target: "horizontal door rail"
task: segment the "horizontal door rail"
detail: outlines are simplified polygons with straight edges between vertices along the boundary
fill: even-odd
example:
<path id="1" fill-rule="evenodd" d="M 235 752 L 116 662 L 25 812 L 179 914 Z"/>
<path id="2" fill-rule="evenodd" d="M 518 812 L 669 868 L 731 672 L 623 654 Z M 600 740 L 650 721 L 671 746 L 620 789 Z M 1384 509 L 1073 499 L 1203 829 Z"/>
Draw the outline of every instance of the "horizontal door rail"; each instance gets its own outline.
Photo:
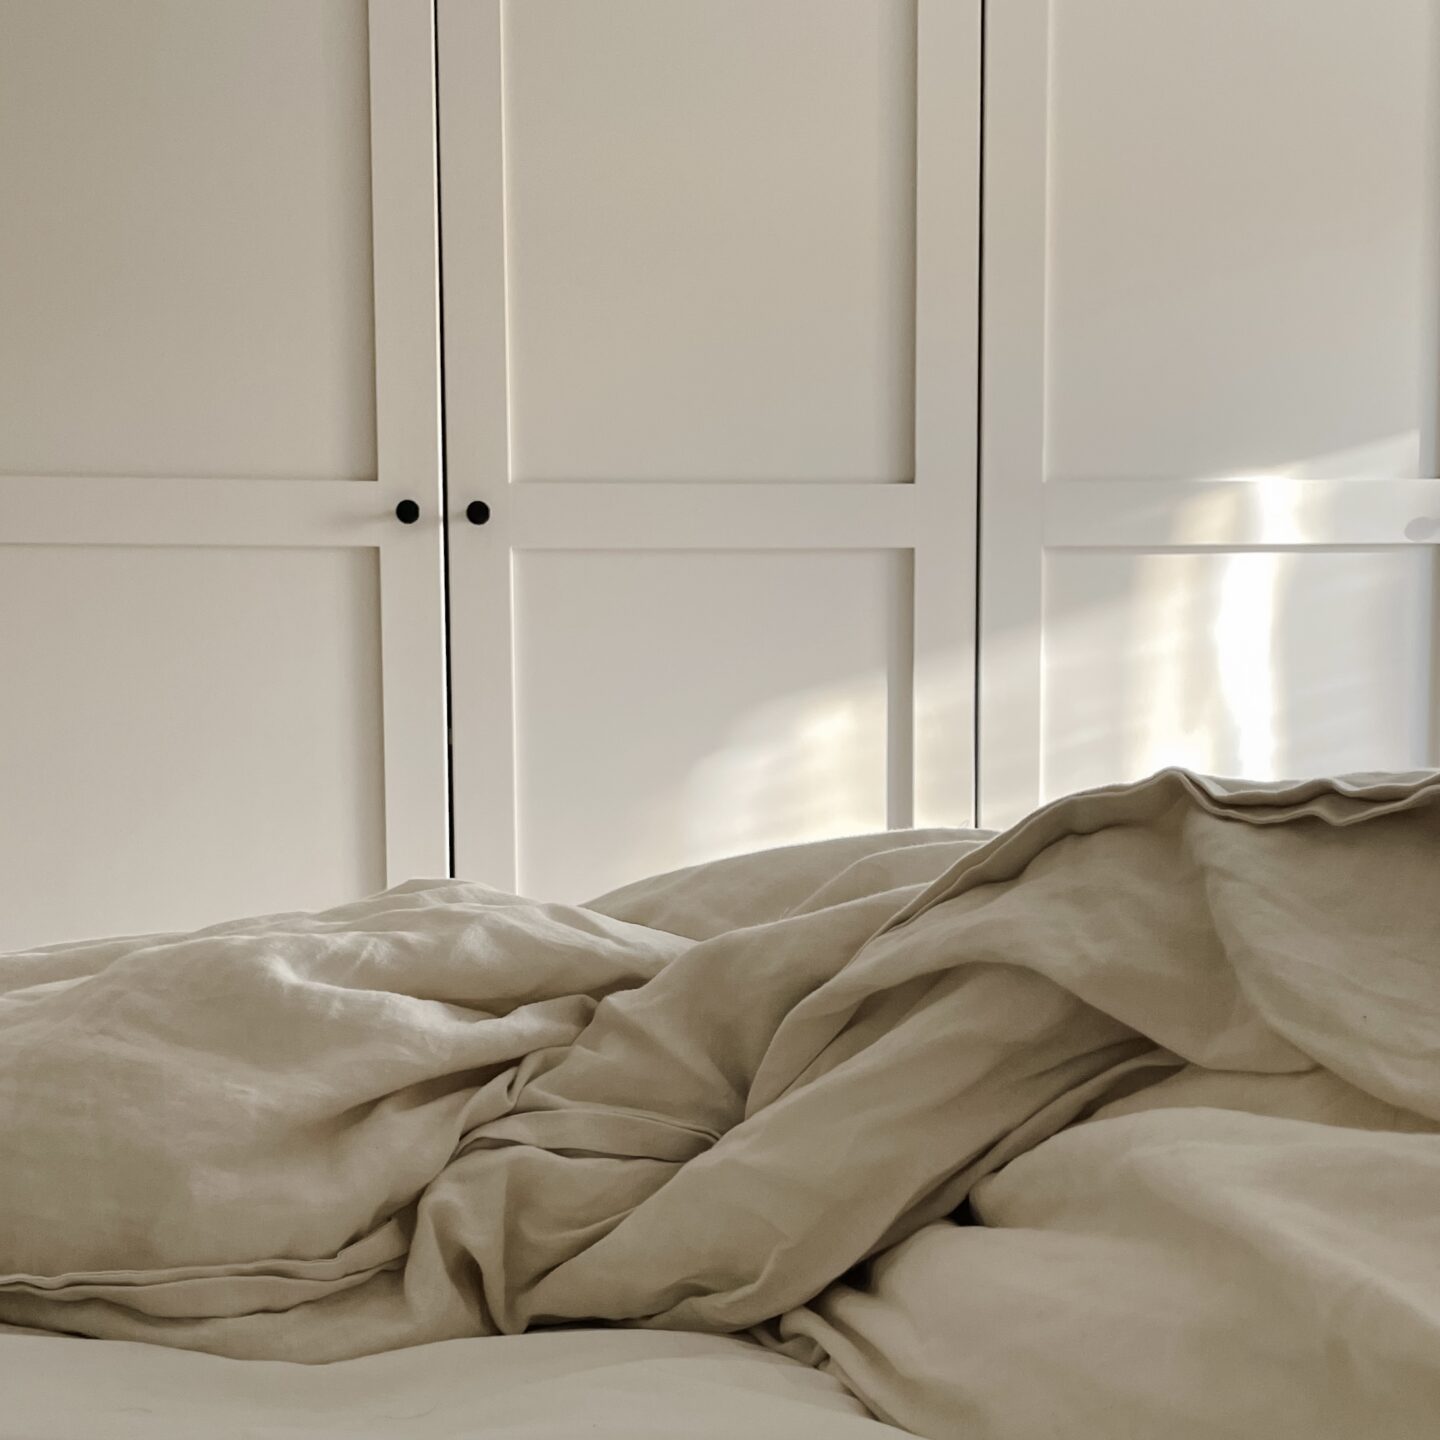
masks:
<path id="1" fill-rule="evenodd" d="M 1051 482 L 1042 487 L 1046 549 L 1233 550 L 1323 546 L 1341 548 L 1440 543 L 1440 479 L 1297 479 L 1258 476 L 1250 479 L 1186 481 L 1111 480 Z"/>

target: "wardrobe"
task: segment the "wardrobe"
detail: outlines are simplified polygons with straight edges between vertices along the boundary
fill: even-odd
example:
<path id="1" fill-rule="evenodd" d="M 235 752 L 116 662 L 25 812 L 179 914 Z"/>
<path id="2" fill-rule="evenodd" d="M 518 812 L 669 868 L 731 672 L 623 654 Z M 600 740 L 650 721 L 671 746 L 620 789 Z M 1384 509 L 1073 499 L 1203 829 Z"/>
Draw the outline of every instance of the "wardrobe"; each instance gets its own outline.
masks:
<path id="1" fill-rule="evenodd" d="M 1175 764 L 1257 775 L 1440 764 L 1435 421 L 1440 384 L 1440 0 L 444 0 L 0 0 L 0 949 L 95 933 L 188 927 L 251 911 L 326 906 L 411 877 L 454 875 L 573 901 L 641 875 L 743 850 L 886 826 L 1003 825 L 1054 794 Z"/>

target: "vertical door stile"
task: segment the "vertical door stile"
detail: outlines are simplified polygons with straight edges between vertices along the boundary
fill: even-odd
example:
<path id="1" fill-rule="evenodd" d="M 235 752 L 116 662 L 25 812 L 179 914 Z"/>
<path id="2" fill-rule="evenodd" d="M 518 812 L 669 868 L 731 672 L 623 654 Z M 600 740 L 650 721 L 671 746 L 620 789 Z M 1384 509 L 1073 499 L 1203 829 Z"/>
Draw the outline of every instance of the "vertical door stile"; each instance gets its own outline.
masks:
<path id="1" fill-rule="evenodd" d="M 1041 789 L 1042 583 L 1042 513 L 1044 464 L 1046 252 L 1045 237 L 1048 131 L 1047 33 L 1051 0 L 1010 0 L 988 8 L 985 39 L 983 271 L 981 365 L 984 393 L 980 419 L 980 637 L 978 661 L 979 823 L 988 826 L 1017 817 L 1036 807 Z"/>
<path id="2" fill-rule="evenodd" d="M 919 0 L 916 69 L 915 474 L 918 522 L 914 548 L 912 726 L 913 806 L 908 813 L 891 813 L 891 825 L 952 826 L 972 824 L 975 809 L 974 738 L 975 718 L 976 594 L 973 559 L 976 545 L 979 300 L 981 5 L 950 0 Z"/>
<path id="3" fill-rule="evenodd" d="M 517 842 L 515 702 L 512 609 L 512 514 L 508 398 L 503 25 L 502 0 L 437 0 L 440 147 L 445 249 L 445 365 L 451 607 L 458 638 L 450 650 L 455 739 L 453 755 L 454 825 L 457 873 L 503 888 L 515 887 Z M 490 507 L 490 518 L 482 527 L 469 523 L 465 509 L 477 499 Z"/>
<path id="4" fill-rule="evenodd" d="M 387 872 L 391 885 L 416 876 L 445 876 L 450 871 L 443 603 L 439 360 L 438 222 L 436 189 L 433 26 L 430 0 L 370 0 L 371 156 L 374 266 L 377 506 L 390 520 L 380 544 L 381 623 Z M 414 500 L 421 510 L 418 522 L 402 526 L 392 513 L 402 499 Z"/>

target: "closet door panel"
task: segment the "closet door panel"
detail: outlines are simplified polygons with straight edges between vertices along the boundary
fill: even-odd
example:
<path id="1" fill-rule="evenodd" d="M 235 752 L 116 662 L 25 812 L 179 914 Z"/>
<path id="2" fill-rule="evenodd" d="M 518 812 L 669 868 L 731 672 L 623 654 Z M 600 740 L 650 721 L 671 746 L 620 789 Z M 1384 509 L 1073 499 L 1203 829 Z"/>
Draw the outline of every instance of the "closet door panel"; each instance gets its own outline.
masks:
<path id="1" fill-rule="evenodd" d="M 6 678 L 6 702 L 0 714 L 0 808 L 7 839 L 5 903 L 0 913 L 0 950 L 94 934 L 201 926 L 229 916 L 242 896 L 277 910 L 339 903 L 385 884 L 378 565 L 373 550 L 0 545 L 0 671 Z"/>
<path id="2" fill-rule="evenodd" d="M 12 0 L 0 7 L 0 131 L 6 139 L 6 220 L 0 228 L 0 314 L 13 340 L 0 347 L 0 470 L 13 474 L 372 479 L 376 466 L 367 28 L 365 6 L 353 0 L 262 0 L 198 5 L 182 0 Z"/>
<path id="3" fill-rule="evenodd" d="M 1050 41 L 1046 479 L 1166 481 L 1263 474 L 1324 477 L 1417 475 L 1422 433 L 1433 425 L 1435 277 L 1435 7 L 1426 0 L 1206 0 L 1054 0 Z"/>
<path id="4" fill-rule="evenodd" d="M 322 907 L 448 864 L 439 435 L 433 28 L 429 0 L 225 0 L 200 6 L 169 0 L 0 0 L 0 478 L 0 648 L 8 694 L 0 730 L 0 948 L 114 931 L 171 929 L 274 909 Z M 417 502 L 416 524 L 395 517 L 401 498 Z"/>
<path id="5" fill-rule="evenodd" d="M 988 25 L 981 511 L 980 819 L 1001 826 L 1074 787 L 1128 780 L 1170 763 L 1263 779 L 1440 764 L 1434 545 L 1440 536 L 1436 432 L 1440 384 L 1440 7 L 1434 0 L 1227 0 L 1207 7 L 1166 0 L 1014 0 Z"/>
<path id="6" fill-rule="evenodd" d="M 525 552 L 517 561 L 517 700 L 524 723 L 518 737 L 519 885 L 526 894 L 584 896 L 658 870 L 801 839 L 885 828 L 888 702 L 893 642 L 905 629 L 902 561 L 887 552 Z"/>
<path id="7" fill-rule="evenodd" d="M 514 480 L 787 481 L 905 481 L 913 476 L 915 68 L 915 6 L 871 0 L 603 0 L 541 0 L 505 8 L 505 121 L 512 458 Z"/>
<path id="8" fill-rule="evenodd" d="M 968 824 L 972 816 L 975 430 L 980 6 L 973 0 L 496 0 L 440 0 L 439 41 L 457 873 L 567 899 L 725 852 L 892 824 Z M 809 725 L 825 729 L 853 701 L 854 735 L 806 747 Z M 791 776 L 746 775 L 742 756 L 799 757 Z M 466 523 L 473 502 L 490 507 L 485 525 Z"/>

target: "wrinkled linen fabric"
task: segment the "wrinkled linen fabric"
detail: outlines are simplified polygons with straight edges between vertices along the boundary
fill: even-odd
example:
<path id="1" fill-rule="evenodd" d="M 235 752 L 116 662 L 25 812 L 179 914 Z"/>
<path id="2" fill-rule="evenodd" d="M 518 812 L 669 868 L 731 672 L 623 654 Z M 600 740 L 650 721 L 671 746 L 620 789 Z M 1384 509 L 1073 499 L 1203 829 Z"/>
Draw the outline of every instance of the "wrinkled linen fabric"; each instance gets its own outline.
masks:
<path id="1" fill-rule="evenodd" d="M 909 1433 L 879 1422 L 836 1379 L 737 1337 L 613 1328 L 543 1329 L 520 1335 L 443 1342 L 318 1366 L 235 1360 L 190 1351 L 121 1342 L 85 1345 L 54 1337 L 0 1337 L 0 1436 L 7 1440 L 323 1440 L 605 1440 L 901 1440 Z"/>
<path id="2" fill-rule="evenodd" d="M 854 1283 L 838 1283 L 767 1329 L 771 1344 L 843 1381 L 879 1416 L 918 1435 L 976 1440 L 1195 1440 L 1260 1436 L 1275 1440 L 1432 1440 L 1440 1423 L 1440 1147 L 1434 1123 L 1374 1100 L 1322 1071 L 1274 1075 L 1218 1074 L 1188 1068 L 1049 1139 L 976 1186 L 970 1201 L 977 1224 L 935 1223 L 877 1257 Z"/>
<path id="3" fill-rule="evenodd" d="M 1009 1228 L 1111 1227 L 1117 1242 L 1170 1256 L 1169 1303 L 1187 1304 L 1195 1235 L 1217 1227 L 1237 1256 L 1305 1230 L 1290 1227 L 1297 1184 L 1321 1218 L 1285 1251 L 1300 1291 L 1329 1295 L 1308 1255 L 1388 1224 L 1378 1184 L 1318 1184 L 1328 1167 L 1386 1176 L 1384 1194 L 1434 1194 L 1440 1128 L 1440 775 L 1365 776 L 1251 787 L 1169 770 L 1146 781 L 1065 798 L 992 839 L 971 832 L 880 836 L 743 858 L 626 888 L 584 908 L 537 904 L 458 882 L 419 882 L 319 915 L 242 921 L 193 934 L 74 945 L 0 958 L 0 1322 L 249 1357 L 323 1361 L 464 1335 L 586 1320 L 729 1332 L 757 1326 L 774 1344 L 826 1347 L 807 1317 L 847 1298 L 846 1286 L 807 1306 L 865 1258 L 930 1244 L 939 1223 L 974 1192 L 973 1204 L 1005 1236 Z M 1366 1131 L 1328 1118 L 1232 1114 L 1233 1142 L 1203 1129 L 1215 1106 L 1161 1103 L 1166 1083 L 1195 1074 L 1283 1083 L 1319 1074 L 1403 1120 Z M 1433 1321 L 1435 1229 L 1409 1210 L 1393 1245 L 1350 1246 L 1345 1275 L 1356 1294 L 1405 1290 L 1365 1314 L 1383 1345 L 1385 1326 Z M 1302 1127 L 1311 1146 L 1298 1172 L 1267 1134 L 1244 1126 Z M 871 1375 L 880 1413 L 928 1434 L 953 1434 L 929 1416 L 886 1411 L 885 1385 Z M 1204 1196 L 1209 1218 L 1175 1219 L 1167 1209 Z M 1170 1155 L 1167 1127 L 1198 1148 L 1190 1161 Z M 938 1234 L 963 1244 L 992 1232 L 939 1225 Z M 1371 1373 L 1357 1360 L 1345 1372 L 1363 1389 Z M 1205 1146 L 1235 1149 L 1232 1169 Z"/>

